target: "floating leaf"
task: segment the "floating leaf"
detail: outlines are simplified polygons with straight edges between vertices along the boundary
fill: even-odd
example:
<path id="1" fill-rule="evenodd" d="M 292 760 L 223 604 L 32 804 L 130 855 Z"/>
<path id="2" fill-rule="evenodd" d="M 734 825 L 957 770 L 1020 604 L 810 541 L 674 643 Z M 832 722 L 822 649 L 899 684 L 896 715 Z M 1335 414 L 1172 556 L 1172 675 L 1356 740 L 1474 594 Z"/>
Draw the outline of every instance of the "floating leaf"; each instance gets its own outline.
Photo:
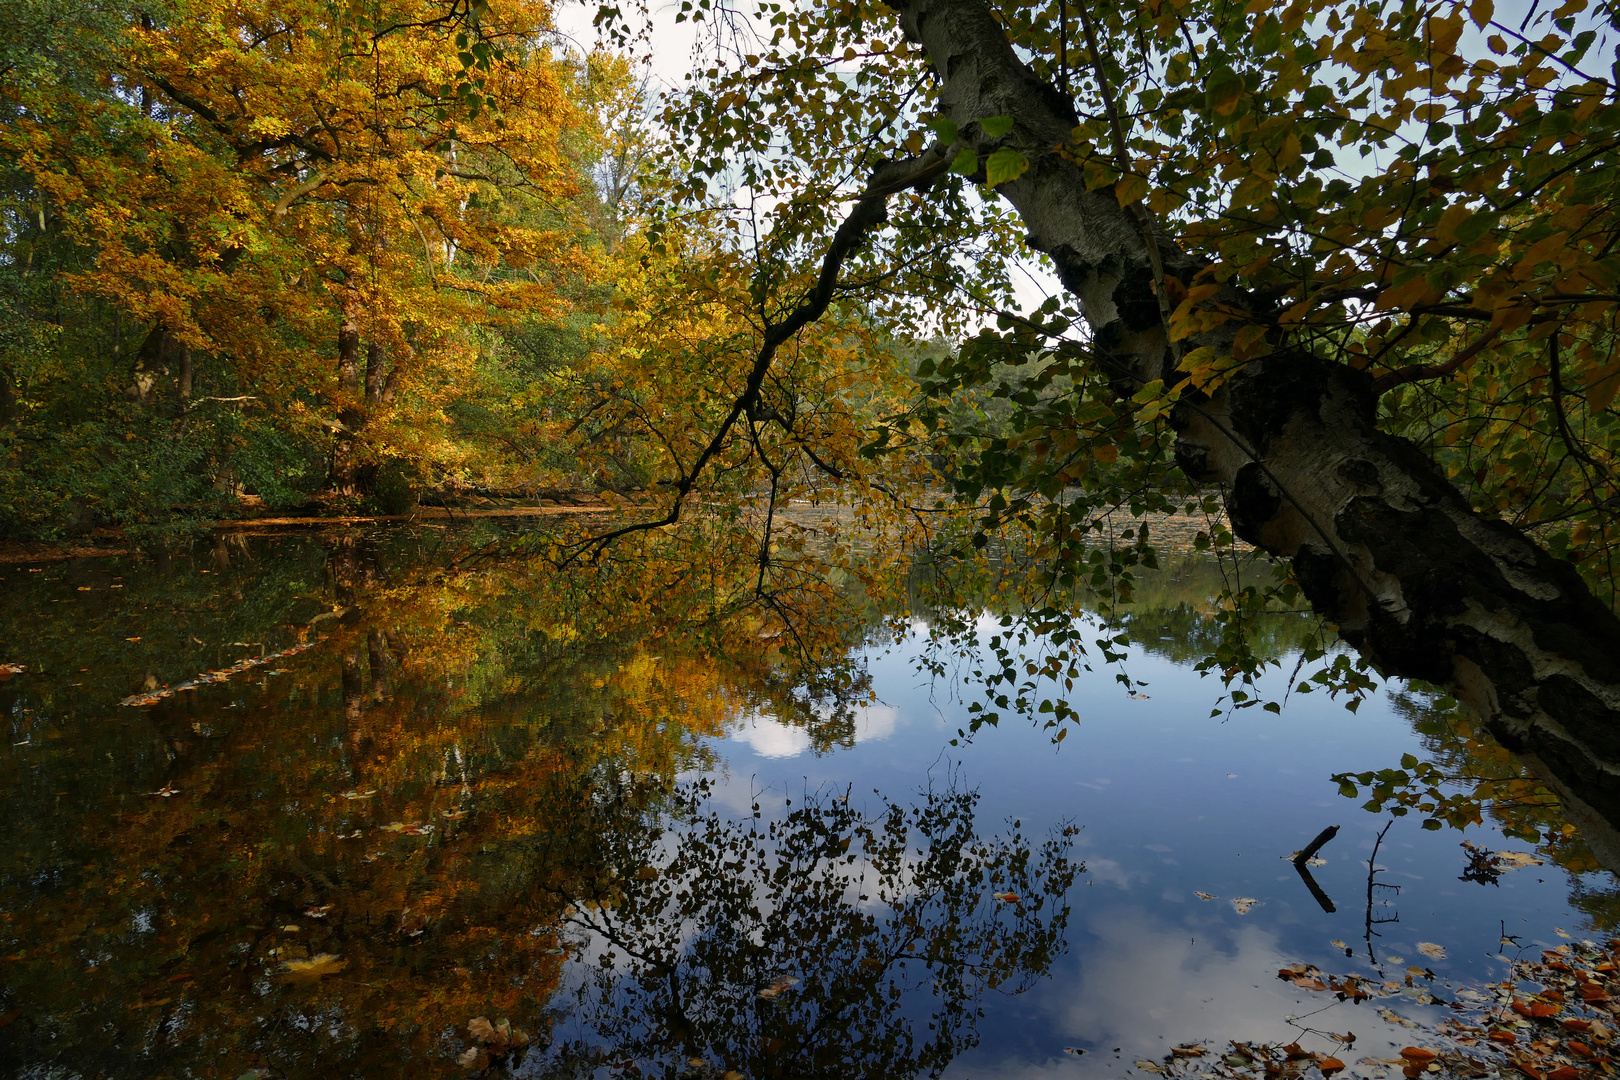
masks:
<path id="1" fill-rule="evenodd" d="M 1231 904 L 1237 914 L 1244 915 L 1257 906 L 1263 906 L 1263 902 L 1255 898 L 1243 897 L 1232 899 Z"/>
<path id="2" fill-rule="evenodd" d="M 1200 891 L 1195 891 L 1195 896 L 1202 901 L 1209 901 L 1219 898 L 1215 895 Z"/>
<path id="3" fill-rule="evenodd" d="M 334 954 L 322 953 L 308 959 L 286 961 L 283 966 L 282 977 L 290 981 L 313 981 L 329 975 L 338 974 L 348 966 L 348 962 Z"/>
<path id="4" fill-rule="evenodd" d="M 1417 950 L 1424 955 L 1433 959 L 1444 959 L 1448 956 L 1443 946 L 1429 942 L 1419 942 L 1417 945 Z"/>
<path id="5" fill-rule="evenodd" d="M 766 1000 L 774 1000 L 789 991 L 800 985 L 801 980 L 792 976 L 780 976 L 764 988 L 757 992 L 757 996 Z"/>

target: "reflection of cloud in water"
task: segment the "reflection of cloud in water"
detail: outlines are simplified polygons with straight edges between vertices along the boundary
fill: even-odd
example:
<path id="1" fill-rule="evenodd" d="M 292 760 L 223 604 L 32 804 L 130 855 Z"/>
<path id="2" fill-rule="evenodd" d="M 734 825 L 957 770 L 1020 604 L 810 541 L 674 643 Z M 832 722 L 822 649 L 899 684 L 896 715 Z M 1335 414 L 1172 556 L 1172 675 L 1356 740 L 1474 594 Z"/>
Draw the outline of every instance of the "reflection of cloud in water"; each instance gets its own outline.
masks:
<path id="1" fill-rule="evenodd" d="M 729 737 L 733 740 L 749 745 L 759 756 L 770 758 L 789 758 L 797 756 L 810 748 L 811 740 L 809 733 L 801 728 L 791 727 L 775 719 L 754 713 L 744 716 L 743 725 Z"/>
<path id="2" fill-rule="evenodd" d="M 758 756 L 769 758 L 790 758 L 798 756 L 811 748 L 812 740 L 808 731 L 801 727 L 787 725 L 772 717 L 757 713 L 744 714 L 741 726 L 729 734 L 728 740 L 748 745 Z M 854 740 L 857 744 L 885 739 L 894 733 L 899 723 L 900 711 L 891 705 L 876 704 L 856 707 L 851 710 L 854 723 Z"/>
<path id="3" fill-rule="evenodd" d="M 894 706 L 878 704 L 858 707 L 854 710 L 855 718 L 855 739 L 857 744 L 886 738 L 893 734 L 898 724 L 899 712 Z"/>
<path id="4" fill-rule="evenodd" d="M 1114 860 L 1087 857 L 1084 861 L 1087 876 L 1094 881 L 1115 885 L 1122 889 L 1129 889 L 1133 879 L 1142 875 L 1125 869 L 1120 863 Z"/>
<path id="5" fill-rule="evenodd" d="M 1274 978 L 1277 970 L 1298 958 L 1282 952 L 1276 932 L 1254 925 L 1231 927 L 1204 921 L 1172 923 L 1141 909 L 1115 907 L 1093 914 L 1083 928 L 1092 938 L 1076 968 L 1057 972 L 1040 994 L 1039 1008 L 1051 1014 L 1054 1046 L 1033 1048 L 1025 1061 L 984 1062 L 968 1056 L 949 1075 L 1028 1080 L 1039 1078 L 1123 1073 L 1139 1059 L 1161 1059 L 1177 1044 L 1195 1042 L 1223 1049 L 1229 1039 L 1284 1043 L 1299 1039 L 1306 1050 L 1332 1050 L 1332 1043 L 1308 1036 L 1285 1022 L 1288 1016 L 1314 1014 L 1306 1024 L 1319 1030 L 1355 1030 L 1359 1038 L 1346 1059 L 1393 1054 L 1383 1047 L 1404 1045 L 1402 1030 L 1380 1020 L 1372 1007 L 1333 1004 L 1332 997 L 1300 991 Z M 1085 1047 L 1086 1055 L 1077 1059 L 1063 1053 L 1063 1046 Z"/>

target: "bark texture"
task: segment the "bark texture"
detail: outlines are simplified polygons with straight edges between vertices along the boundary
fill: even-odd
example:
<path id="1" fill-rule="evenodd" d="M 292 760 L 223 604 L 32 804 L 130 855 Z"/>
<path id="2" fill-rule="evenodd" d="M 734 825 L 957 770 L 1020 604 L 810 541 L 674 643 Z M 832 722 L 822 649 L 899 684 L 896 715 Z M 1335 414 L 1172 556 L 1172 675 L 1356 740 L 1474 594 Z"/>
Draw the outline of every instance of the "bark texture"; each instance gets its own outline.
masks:
<path id="1" fill-rule="evenodd" d="M 1194 480 L 1224 485 L 1231 520 L 1240 536 L 1290 563 L 1310 603 L 1386 675 L 1421 679 L 1446 686 L 1479 714 L 1495 737 L 1554 788 L 1606 867 L 1620 867 L 1620 620 L 1587 590 L 1575 570 L 1502 521 L 1476 513 L 1438 467 L 1410 442 L 1377 430 L 1372 382 L 1361 372 L 1308 355 L 1282 350 L 1262 358 L 1213 395 L 1177 408 L 1177 462 Z M 981 158 L 1001 145 L 1018 146 L 1033 160 L 1028 173 L 996 189 L 1021 213 L 1031 246 L 1050 255 L 1091 325 L 1098 362 L 1125 386 L 1171 376 L 1174 362 L 1160 314 L 1146 230 L 1107 190 L 1087 193 L 1080 168 L 1054 153 L 1030 153 L 1067 143 L 1076 120 L 1071 101 L 1040 80 L 1018 59 L 989 8 L 979 0 L 912 0 L 898 5 L 907 37 L 921 45 L 936 76 L 940 102 Z M 1203 264 L 1162 235 L 1155 240 L 1165 273 L 1188 283 Z M 976 118 L 1013 116 L 1014 130 L 997 139 L 987 137 Z M 1229 288 L 1220 301 L 1259 314 L 1263 301 Z M 1235 325 L 1184 346 L 1226 345 Z"/>

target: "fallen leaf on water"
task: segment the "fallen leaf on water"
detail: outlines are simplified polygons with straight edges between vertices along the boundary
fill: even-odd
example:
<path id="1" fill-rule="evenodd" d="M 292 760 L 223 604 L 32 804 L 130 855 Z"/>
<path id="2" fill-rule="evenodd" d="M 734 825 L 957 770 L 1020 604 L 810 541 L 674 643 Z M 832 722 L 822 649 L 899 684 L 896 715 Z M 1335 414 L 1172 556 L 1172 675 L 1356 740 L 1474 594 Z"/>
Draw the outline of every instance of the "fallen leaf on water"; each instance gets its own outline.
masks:
<path id="1" fill-rule="evenodd" d="M 425 835 L 434 831 L 435 826 L 430 824 L 416 823 L 405 823 L 396 821 L 379 827 L 381 831 L 411 835 Z"/>
<path id="2" fill-rule="evenodd" d="M 126 637 L 125 640 L 133 643 L 142 640 L 141 636 L 135 636 L 131 637 Z"/>
<path id="3" fill-rule="evenodd" d="M 1428 1049 L 1409 1046 L 1400 1051 L 1401 1057 L 1409 1061 L 1422 1064 L 1426 1064 L 1435 1060 L 1439 1056 L 1436 1052 Z"/>
<path id="4" fill-rule="evenodd" d="M 1420 1026 L 1419 1024 L 1399 1015 L 1387 1007 L 1379 1007 L 1378 1012 L 1379 1016 L 1388 1022 L 1394 1023 L 1411 1028 L 1416 1028 Z"/>
<path id="5" fill-rule="evenodd" d="M 466 1050 L 455 1058 L 457 1063 L 467 1069 L 477 1068 L 480 1063 L 480 1059 L 484 1056 L 484 1052 L 478 1048 L 474 1047 Z"/>
<path id="6" fill-rule="evenodd" d="M 1445 959 L 1447 955 L 1444 947 L 1438 944 L 1429 942 L 1419 942 L 1417 945 L 1417 951 L 1428 957 L 1435 959 Z"/>
<path id="7" fill-rule="evenodd" d="M 1232 899 L 1231 903 L 1237 914 L 1242 915 L 1246 914 L 1253 908 L 1257 906 L 1263 906 L 1263 903 L 1255 898 L 1240 897 Z"/>
<path id="8" fill-rule="evenodd" d="M 1219 898 L 1215 895 L 1200 891 L 1195 891 L 1195 896 L 1202 901 L 1210 901 Z"/>
<path id="9" fill-rule="evenodd" d="M 994 899 L 1002 902 L 1015 904 L 1019 903 L 1020 899 L 1016 893 L 1008 892 L 998 892 L 993 894 Z"/>
<path id="10" fill-rule="evenodd" d="M 1307 860 L 1307 866 L 1314 867 L 1318 867 L 1327 865 L 1327 860 L 1324 858 L 1316 857 Z"/>
<path id="11" fill-rule="evenodd" d="M 1176 1056 L 1194 1058 L 1204 1056 L 1207 1052 L 1206 1048 L 1195 1044 L 1183 1044 L 1177 1046 L 1172 1049 L 1172 1054 Z"/>
<path id="12" fill-rule="evenodd" d="M 26 669 L 26 665 L 10 663 L 0 664 L 0 681 L 11 678 L 11 676 L 23 673 Z"/>
<path id="13" fill-rule="evenodd" d="M 758 991 L 757 996 L 766 1000 L 773 1000 L 799 985 L 801 980 L 792 976 L 781 976 L 773 981 L 769 986 Z"/>
<path id="14" fill-rule="evenodd" d="M 283 966 L 283 977 L 292 981 L 312 981 L 325 976 L 339 973 L 347 967 L 348 962 L 333 954 L 323 953 L 306 960 L 287 960 Z"/>
<path id="15" fill-rule="evenodd" d="M 1081 1048 L 1071 1047 L 1065 1047 L 1062 1052 L 1076 1056 L 1080 1056 L 1084 1054 L 1085 1050 Z"/>
<path id="16" fill-rule="evenodd" d="M 170 784 L 166 784 L 163 788 L 150 793 L 154 795 L 167 798 L 179 793 L 182 790 L 174 787 Z"/>
<path id="17" fill-rule="evenodd" d="M 509 1020 L 503 1019 L 498 1023 L 492 1024 L 487 1017 L 480 1016 L 471 1020 L 468 1025 L 468 1031 L 471 1038 L 488 1047 L 496 1054 L 503 1054 L 513 1047 L 528 1045 L 528 1035 L 520 1029 L 514 1029 Z"/>
<path id="18" fill-rule="evenodd" d="M 1516 868 L 1534 865 L 1542 865 L 1545 861 L 1527 852 L 1500 851 L 1495 854 L 1495 859 L 1498 863 L 1506 868 Z"/>
<path id="19" fill-rule="evenodd" d="M 80 586 L 82 587 L 77 587 L 77 591 L 92 591 L 92 587 L 88 587 Z"/>
<path id="20" fill-rule="evenodd" d="M 1149 700 L 1151 696 L 1140 693 L 1132 693 L 1129 697 L 1139 700 Z"/>
<path id="21" fill-rule="evenodd" d="M 346 799 L 353 800 L 364 799 L 372 797 L 377 794 L 377 789 L 373 789 L 363 792 L 356 790 L 352 790 L 341 793 L 341 797 Z"/>
<path id="22" fill-rule="evenodd" d="M 1566 939 L 1572 939 L 1572 936 L 1562 928 L 1555 928 L 1555 933 L 1559 936 Z"/>
<path id="23" fill-rule="evenodd" d="M 334 905 L 330 904 L 320 906 L 307 908 L 304 913 L 307 917 L 316 918 L 324 918 L 332 909 Z"/>
<path id="24" fill-rule="evenodd" d="M 1318 1067 L 1324 1076 L 1331 1075 L 1346 1068 L 1345 1063 L 1339 1059 L 1332 1057 L 1327 1057 L 1318 1063 Z"/>
<path id="25" fill-rule="evenodd" d="M 466 810 L 444 810 L 441 815 L 446 819 L 451 820 L 458 820 L 466 816 Z"/>
<path id="26" fill-rule="evenodd" d="M 1135 1067 L 1145 1072 L 1156 1074 L 1161 1074 L 1166 1071 L 1165 1067 L 1155 1062 L 1144 1060 L 1139 1060 L 1135 1062 Z"/>
<path id="27" fill-rule="evenodd" d="M 1350 948 L 1343 940 L 1335 939 L 1329 943 L 1334 947 L 1341 950 Z"/>

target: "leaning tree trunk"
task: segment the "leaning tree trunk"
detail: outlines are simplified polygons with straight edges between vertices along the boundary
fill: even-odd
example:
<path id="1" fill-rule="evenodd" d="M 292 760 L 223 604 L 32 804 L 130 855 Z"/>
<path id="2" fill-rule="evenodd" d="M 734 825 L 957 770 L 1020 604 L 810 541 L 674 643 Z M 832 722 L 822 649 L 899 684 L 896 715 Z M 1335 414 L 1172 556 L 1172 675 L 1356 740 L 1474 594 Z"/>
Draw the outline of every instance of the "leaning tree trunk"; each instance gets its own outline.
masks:
<path id="1" fill-rule="evenodd" d="M 1490 731 L 1554 789 L 1604 865 L 1620 870 L 1620 620 L 1589 592 L 1571 565 L 1546 553 L 1517 529 L 1476 511 L 1416 445 L 1377 430 L 1371 380 L 1361 372 L 1305 354 L 1281 350 L 1249 365 L 1210 397 L 1177 408 L 1177 461 L 1193 480 L 1224 485 L 1230 518 L 1238 535 L 1290 563 L 1311 605 L 1385 675 L 1422 679 L 1448 687 L 1483 719 Z M 1088 193 L 1079 166 L 1046 153 L 1021 177 L 997 188 L 1021 214 L 1031 246 L 1048 254 L 1091 325 L 1098 362 L 1141 383 L 1171 375 L 1175 366 L 1161 319 L 1146 231 L 1107 189 Z M 921 45 L 937 79 L 941 104 L 982 159 L 999 145 L 1054 147 L 1067 142 L 1077 120 L 1070 102 L 1021 63 L 982 0 L 911 0 L 898 4 L 906 36 Z M 1164 272 L 1188 282 L 1203 264 L 1162 235 L 1155 242 Z M 994 116 L 1014 117 L 1013 132 L 992 140 L 974 120 Z M 1234 289 L 1221 302 L 1260 313 L 1262 302 Z M 1186 343 L 1230 348 L 1231 328 Z"/>

